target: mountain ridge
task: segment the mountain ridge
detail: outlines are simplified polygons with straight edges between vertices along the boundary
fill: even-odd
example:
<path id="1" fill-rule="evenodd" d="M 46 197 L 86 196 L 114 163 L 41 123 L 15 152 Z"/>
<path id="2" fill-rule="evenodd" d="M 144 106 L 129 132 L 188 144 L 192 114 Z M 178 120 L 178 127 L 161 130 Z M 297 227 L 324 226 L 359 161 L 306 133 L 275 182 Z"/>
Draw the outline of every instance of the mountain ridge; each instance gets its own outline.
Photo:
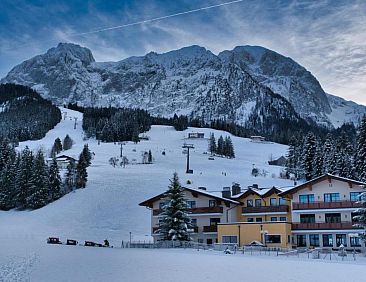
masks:
<path id="1" fill-rule="evenodd" d="M 260 46 L 238 46 L 231 50 L 225 50 L 216 55 L 204 47 L 194 45 L 160 54 L 151 52 L 143 56 L 134 56 L 115 62 L 96 62 L 90 49 L 69 43 L 61 43 L 56 47 L 52 48 L 42 55 L 36 56 L 16 66 L 0 82 L 5 83 L 9 82 L 27 85 L 38 91 L 45 97 L 57 103 L 78 103 L 84 106 L 96 106 L 139 107 L 147 110 L 153 115 L 171 116 L 175 113 L 182 114 L 208 121 L 215 119 L 222 119 L 234 122 L 242 125 L 249 122 L 251 116 L 266 114 L 265 104 L 273 104 L 271 111 L 275 110 L 280 118 L 290 117 L 294 119 L 302 118 L 309 123 L 314 122 L 321 126 L 332 127 L 341 126 L 343 122 L 357 122 L 361 115 L 366 113 L 366 107 L 332 97 L 325 93 L 317 79 L 307 70 L 290 58 Z M 261 118 L 257 118 L 259 123 Z M 289 102 L 290 106 L 285 101 Z"/>

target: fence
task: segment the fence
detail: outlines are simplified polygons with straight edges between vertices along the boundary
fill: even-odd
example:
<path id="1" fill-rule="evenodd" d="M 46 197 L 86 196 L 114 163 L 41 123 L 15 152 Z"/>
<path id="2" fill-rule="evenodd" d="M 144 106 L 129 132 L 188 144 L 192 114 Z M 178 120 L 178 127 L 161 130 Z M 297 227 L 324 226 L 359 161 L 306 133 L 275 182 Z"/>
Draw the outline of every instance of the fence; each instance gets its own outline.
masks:
<path id="1" fill-rule="evenodd" d="M 140 241 L 136 242 L 128 242 L 124 245 L 123 241 L 121 247 L 128 248 L 138 248 L 161 249 L 181 248 L 184 249 L 211 250 L 234 254 L 238 254 L 250 256 L 262 256 L 289 257 L 293 257 L 301 259 L 316 259 L 323 260 L 346 261 L 353 261 L 360 257 L 364 257 L 364 255 L 355 251 L 345 250 L 334 250 L 326 248 L 322 248 L 308 249 L 304 248 L 298 249 L 282 248 L 278 247 L 248 246 L 238 247 L 237 244 L 223 243 L 218 243 L 210 245 L 191 241 L 169 241 L 147 242 Z"/>

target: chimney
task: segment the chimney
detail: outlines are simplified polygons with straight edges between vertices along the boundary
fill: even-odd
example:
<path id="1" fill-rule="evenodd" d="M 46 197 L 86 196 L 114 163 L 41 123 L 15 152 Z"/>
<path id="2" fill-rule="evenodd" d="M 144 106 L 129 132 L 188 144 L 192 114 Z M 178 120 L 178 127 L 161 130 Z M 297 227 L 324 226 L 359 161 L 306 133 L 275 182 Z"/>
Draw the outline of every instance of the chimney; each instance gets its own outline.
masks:
<path id="1" fill-rule="evenodd" d="M 258 184 L 253 184 L 252 187 L 254 189 L 258 189 L 259 188 Z"/>
<path id="2" fill-rule="evenodd" d="M 222 196 L 224 198 L 231 198 L 231 188 L 229 187 L 223 187 Z"/>
<path id="3" fill-rule="evenodd" d="M 241 189 L 240 184 L 236 183 L 233 183 L 232 188 L 232 196 L 236 195 L 241 193 Z"/>
<path id="4" fill-rule="evenodd" d="M 205 187 L 198 187 L 199 190 L 202 190 L 206 191 L 208 189 Z"/>

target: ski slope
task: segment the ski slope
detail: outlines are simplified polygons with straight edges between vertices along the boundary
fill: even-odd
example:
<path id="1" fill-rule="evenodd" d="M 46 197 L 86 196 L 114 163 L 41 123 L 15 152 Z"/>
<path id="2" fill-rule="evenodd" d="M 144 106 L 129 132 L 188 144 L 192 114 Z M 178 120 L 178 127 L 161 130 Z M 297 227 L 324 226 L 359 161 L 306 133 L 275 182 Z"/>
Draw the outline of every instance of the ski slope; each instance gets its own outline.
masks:
<path id="1" fill-rule="evenodd" d="M 112 245 L 119 246 L 122 240 L 128 240 L 131 231 L 133 240 L 151 240 L 150 231 L 150 211 L 137 205 L 142 201 L 166 190 L 173 172 L 177 171 L 183 186 L 188 179 L 192 181 L 192 187 L 205 186 L 208 191 L 221 191 L 224 186 L 231 186 L 232 182 L 239 182 L 243 188 L 256 182 L 261 187 L 270 187 L 274 185 L 283 187 L 292 185 L 292 181 L 277 178 L 281 168 L 267 165 L 270 157 L 276 158 L 286 154 L 287 146 L 271 143 L 254 143 L 247 139 L 231 136 L 236 154 L 235 160 L 217 157 L 213 160 L 208 160 L 207 150 L 208 144 L 207 140 L 185 139 L 189 132 L 204 132 L 207 138 L 212 131 L 216 138 L 229 133 L 208 129 L 198 129 L 190 128 L 183 132 L 178 132 L 168 126 L 154 126 L 145 134 L 151 138 L 136 144 L 129 142 L 123 146 L 123 154 L 131 161 L 140 162 L 142 152 L 152 150 L 154 164 L 132 164 L 125 167 L 114 168 L 108 163 L 111 157 L 119 157 L 120 145 L 112 143 L 99 143 L 94 139 L 85 140 L 81 127 L 82 121 L 82 113 L 62 108 L 63 120 L 41 140 L 23 142 L 18 146 L 21 150 L 27 145 L 33 150 L 42 149 L 46 152 L 50 150 L 56 137 L 63 139 L 68 133 L 75 143 L 72 149 L 61 153 L 70 155 L 77 158 L 85 143 L 89 143 L 89 148 L 95 155 L 91 165 L 88 169 L 88 183 L 86 188 L 77 190 L 38 210 L 30 211 L 0 211 L 0 247 L 1 253 L 0 264 L 21 258 L 25 260 L 27 265 L 37 265 L 42 258 L 42 249 L 50 247 L 45 245 L 46 237 L 55 236 L 64 239 L 75 239 L 81 242 L 85 240 L 101 241 L 108 238 Z M 185 175 L 186 155 L 181 153 L 184 141 L 195 146 L 191 154 L 191 167 L 194 171 L 193 175 Z M 252 177 L 251 172 L 253 165 L 268 172 L 267 177 Z M 74 128 L 75 118 L 77 118 L 76 130 Z M 10 247 L 15 243 L 20 247 Z M 163 150 L 166 154 L 162 155 Z"/>

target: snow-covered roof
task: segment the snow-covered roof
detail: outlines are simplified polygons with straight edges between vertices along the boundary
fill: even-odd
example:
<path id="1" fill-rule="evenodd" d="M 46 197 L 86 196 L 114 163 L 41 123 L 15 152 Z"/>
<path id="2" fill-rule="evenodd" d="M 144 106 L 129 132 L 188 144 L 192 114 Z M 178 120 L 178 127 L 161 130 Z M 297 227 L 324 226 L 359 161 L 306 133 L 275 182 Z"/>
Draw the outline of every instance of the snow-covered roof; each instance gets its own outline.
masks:
<path id="1" fill-rule="evenodd" d="M 261 197 L 265 197 L 271 194 L 271 193 L 275 193 L 280 194 L 287 191 L 288 190 L 294 188 L 292 187 L 276 187 L 274 186 L 270 188 L 255 188 L 251 187 L 244 190 L 240 193 L 231 197 L 234 199 L 239 199 L 248 195 L 252 194 L 256 194 Z"/>
<path id="2" fill-rule="evenodd" d="M 366 185 L 366 183 L 365 182 L 361 182 L 356 180 L 338 176 L 331 174 L 328 173 L 323 175 L 306 182 L 303 183 L 292 188 L 286 190 L 281 193 L 281 196 L 284 196 L 288 194 L 294 193 L 310 185 L 327 180 L 328 179 L 335 179 L 341 181 L 350 183 L 358 185 Z"/>
<path id="3" fill-rule="evenodd" d="M 221 200 L 227 203 L 237 204 L 237 205 L 242 203 L 238 201 L 233 199 L 226 198 L 205 190 L 196 188 L 182 187 L 183 189 L 194 193 L 198 193 L 202 195 L 216 199 Z M 140 206 L 147 206 L 151 207 L 153 202 L 157 201 L 166 196 L 166 192 L 165 192 L 139 203 Z"/>

